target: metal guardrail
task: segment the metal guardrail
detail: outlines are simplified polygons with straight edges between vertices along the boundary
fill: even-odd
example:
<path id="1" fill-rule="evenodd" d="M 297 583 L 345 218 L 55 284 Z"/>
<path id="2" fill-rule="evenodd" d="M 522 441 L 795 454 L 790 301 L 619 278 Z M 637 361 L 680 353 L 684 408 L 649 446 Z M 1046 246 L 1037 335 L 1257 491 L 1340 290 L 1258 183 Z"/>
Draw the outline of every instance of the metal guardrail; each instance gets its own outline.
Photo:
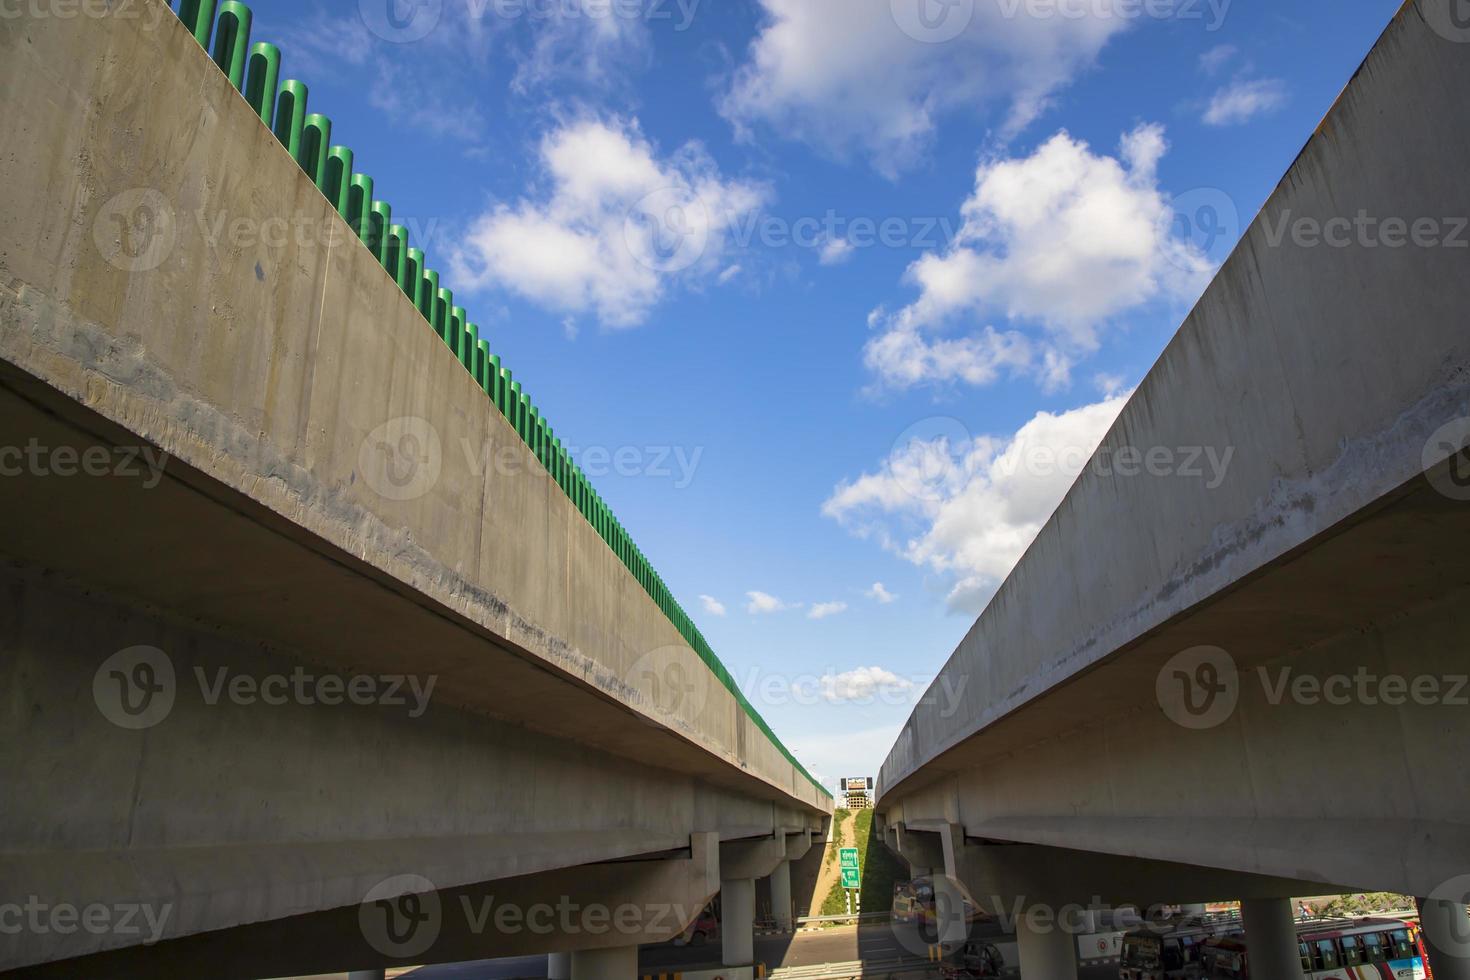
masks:
<path id="1" fill-rule="evenodd" d="M 572 502 L 751 719 L 799 772 L 829 801 L 833 796 L 785 747 L 739 687 L 687 613 L 578 466 L 543 415 L 490 347 L 463 307 L 455 305 L 453 291 L 441 286 L 439 272 L 429 269 L 424 251 L 411 246 L 407 227 L 391 223 L 392 206 L 373 197 L 374 179 L 355 170 L 352 149 L 332 143 L 332 121 L 323 114 L 307 112 L 308 87 L 297 79 L 280 80 L 282 53 L 274 44 L 251 41 L 252 11 L 238 0 L 179 0 L 176 11 L 181 21 L 251 107 L 462 364 Z"/>
<path id="2" fill-rule="evenodd" d="M 885 920 L 891 918 L 891 913 L 884 911 L 875 912 L 844 914 L 821 916 L 800 917 L 795 920 L 798 927 L 804 924 L 846 921 L 872 921 Z"/>

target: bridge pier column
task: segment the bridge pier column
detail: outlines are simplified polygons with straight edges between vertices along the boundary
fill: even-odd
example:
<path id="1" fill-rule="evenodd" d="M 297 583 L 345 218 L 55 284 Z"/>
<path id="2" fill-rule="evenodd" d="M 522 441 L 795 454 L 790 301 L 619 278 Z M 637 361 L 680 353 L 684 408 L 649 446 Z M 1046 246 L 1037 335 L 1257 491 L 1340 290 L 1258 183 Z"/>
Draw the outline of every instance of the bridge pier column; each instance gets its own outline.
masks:
<path id="1" fill-rule="evenodd" d="M 571 974 L 571 953 L 552 953 L 548 954 L 547 971 L 548 980 L 570 980 Z"/>
<path id="2" fill-rule="evenodd" d="M 1302 980 L 1303 976 L 1294 915 L 1289 898 L 1242 900 L 1242 919 L 1252 975 L 1282 980 Z"/>
<path id="3" fill-rule="evenodd" d="M 570 954 L 570 980 L 636 980 L 638 965 L 638 946 L 629 946 L 606 949 L 575 951 Z"/>
<path id="4" fill-rule="evenodd" d="M 790 862 L 784 859 L 777 866 L 770 876 L 770 888 L 772 908 L 777 928 L 783 931 L 790 931 L 793 926 L 790 869 Z"/>
<path id="5" fill-rule="evenodd" d="M 1467 905 L 1455 902 L 1433 899 L 1421 899 L 1418 903 L 1429 965 L 1435 980 L 1470 980 L 1470 920 L 1467 916 Z"/>
<path id="6" fill-rule="evenodd" d="M 747 966 L 752 964 L 754 959 L 753 951 L 755 895 L 754 879 L 724 879 L 721 884 L 721 909 L 722 963 L 726 966 Z"/>
<path id="7" fill-rule="evenodd" d="M 1045 930 L 1034 929 L 1029 915 L 1020 915 L 1016 925 L 1020 971 L 1022 980 L 1078 980 L 1077 937 L 1054 923 Z"/>

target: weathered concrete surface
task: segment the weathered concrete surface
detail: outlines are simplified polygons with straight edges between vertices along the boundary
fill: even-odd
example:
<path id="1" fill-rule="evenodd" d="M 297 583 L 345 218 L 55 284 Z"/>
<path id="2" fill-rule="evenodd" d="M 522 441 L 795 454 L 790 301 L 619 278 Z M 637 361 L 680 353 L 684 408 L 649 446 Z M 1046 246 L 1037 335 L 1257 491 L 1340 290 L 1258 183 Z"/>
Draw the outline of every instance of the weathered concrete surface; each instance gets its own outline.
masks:
<path id="1" fill-rule="evenodd" d="M 0 897 L 34 893 L 58 902 L 172 902 L 167 938 L 295 919 L 360 903 L 364 886 L 389 874 L 421 873 L 442 890 L 685 848 L 702 831 L 730 840 L 820 824 L 831 805 L 743 712 L 545 473 L 438 339 L 160 1 L 142 0 L 143 18 L 0 18 L 0 116 L 8 126 L 0 173 L 0 447 L 141 448 L 168 455 L 161 478 L 22 476 L 0 481 L 0 553 L 8 560 L 0 670 L 12 695 L 0 707 L 5 804 L 0 805 Z M 195 687 L 155 729 L 122 732 L 99 715 L 92 678 L 111 653 L 142 642 L 162 649 L 185 679 L 196 665 L 255 676 L 304 667 L 337 676 L 404 674 L 436 678 L 431 711 L 416 720 L 370 711 L 252 710 L 204 703 Z M 129 945 L 126 936 L 0 936 L 0 969 Z M 421 418 L 427 443 L 415 495 L 383 472 L 384 423 Z M 145 211 L 164 233 L 159 251 L 135 250 Z M 282 217 L 297 224 L 280 244 L 258 237 Z"/>
<path id="2" fill-rule="evenodd" d="M 1470 865 L 1470 763 L 1455 749 L 1470 737 L 1470 712 L 1459 706 L 1274 703 L 1256 668 L 1323 674 L 1464 675 L 1468 504 L 1436 491 L 1423 473 L 1447 469 L 1427 447 L 1441 426 L 1470 415 L 1470 251 L 1460 247 L 1307 247 L 1271 236 L 1283 219 L 1435 218 L 1446 233 L 1470 212 L 1470 103 L 1470 46 L 1448 40 L 1424 18 L 1445 16 L 1443 0 L 1406 3 L 1098 450 L 1206 447 L 1235 456 L 1218 489 L 1182 476 L 1125 477 L 1087 469 L 936 680 L 934 701 L 915 710 L 881 771 L 879 807 L 889 823 L 954 822 L 972 839 L 1019 842 L 1195 864 L 1287 879 L 1424 892 Z M 1241 671 L 1240 707 L 1217 727 L 1191 731 L 1165 719 L 1155 683 L 1171 656 L 1198 645 L 1224 647 Z"/>

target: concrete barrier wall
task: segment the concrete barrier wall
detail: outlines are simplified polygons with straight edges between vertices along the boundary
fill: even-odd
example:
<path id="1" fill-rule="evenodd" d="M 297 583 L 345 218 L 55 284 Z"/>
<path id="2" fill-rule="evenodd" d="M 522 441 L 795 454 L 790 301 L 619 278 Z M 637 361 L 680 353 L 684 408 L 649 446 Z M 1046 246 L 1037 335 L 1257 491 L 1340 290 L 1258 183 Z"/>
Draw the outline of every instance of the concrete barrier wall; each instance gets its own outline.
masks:
<path id="1" fill-rule="evenodd" d="M 831 803 L 751 721 L 541 468 L 475 383 L 160 0 L 131 5 L 138 17 L 7 18 L 0 22 L 0 116 L 8 125 L 0 193 L 6 220 L 0 230 L 0 357 L 221 484 L 292 522 L 303 533 L 365 563 L 548 669 L 597 690 L 709 752 L 712 765 L 748 773 L 782 795 L 824 811 Z M 420 439 L 425 453 L 405 487 L 384 471 L 380 450 L 408 433 Z M 672 667 L 693 686 L 686 696 L 658 701 L 655 682 Z M 284 241 L 264 241 L 284 217 L 293 224 Z M 504 461 L 486 469 L 487 453 Z"/>
<path id="2" fill-rule="evenodd" d="M 1272 241 L 1281 220 L 1354 218 L 1361 209 L 1379 220 L 1432 218 L 1451 237 L 1459 217 L 1470 215 L 1470 102 L 1470 46 L 1448 39 L 1446 0 L 1414 0 L 1404 6 L 1104 440 L 1100 452 L 1115 458 L 1120 449 L 1206 447 L 1235 453 L 1222 485 L 1208 491 L 1195 479 L 1083 474 L 940 674 L 935 691 L 965 685 L 958 705 L 943 697 L 914 711 L 881 771 L 880 794 L 904 795 L 939 773 L 923 766 L 1097 665 L 1157 628 L 1391 494 L 1425 469 L 1425 449 L 1440 426 L 1470 414 L 1470 281 L 1466 247 L 1303 247 L 1290 236 Z M 1152 675 L 1134 678 L 1151 698 Z"/>

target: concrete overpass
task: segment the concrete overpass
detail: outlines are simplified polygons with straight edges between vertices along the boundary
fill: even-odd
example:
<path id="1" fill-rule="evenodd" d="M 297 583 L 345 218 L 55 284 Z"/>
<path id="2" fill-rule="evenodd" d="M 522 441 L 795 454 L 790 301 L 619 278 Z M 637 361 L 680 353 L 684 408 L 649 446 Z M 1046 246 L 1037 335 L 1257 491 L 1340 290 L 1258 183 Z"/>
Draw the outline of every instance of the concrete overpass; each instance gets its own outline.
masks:
<path id="1" fill-rule="evenodd" d="M 724 893 L 726 963 L 749 972 L 754 879 L 771 876 L 776 918 L 789 918 L 788 868 L 827 827 L 832 802 L 748 706 L 634 547 L 521 399 L 503 411 L 484 360 L 458 357 L 322 192 L 162 0 L 145 0 L 94 16 L 0 18 L 0 203 L 0 688 L 0 973 L 30 977 L 274 976 L 546 952 L 572 977 L 631 977 L 636 945 L 676 936 L 714 894 Z"/>
<path id="2" fill-rule="evenodd" d="M 1189 903 L 1247 898 L 1246 915 L 1267 977 L 1300 976 L 1284 897 L 1374 888 L 1430 899 L 1424 918 L 1439 946 L 1436 978 L 1470 976 L 1463 903 L 1470 885 L 1470 717 L 1466 639 L 1470 616 L 1470 458 L 1470 257 L 1464 219 L 1470 212 L 1470 45 L 1446 0 L 1412 0 L 1403 6 L 1106 437 L 1095 456 L 908 720 L 881 771 L 878 806 L 888 842 L 918 866 L 948 873 L 985 904 Z M 1067 937 L 1022 931 L 1022 968 L 1053 980 L 1076 972 Z M 1149 463 L 1194 450 L 1235 453 L 1220 486 Z"/>

